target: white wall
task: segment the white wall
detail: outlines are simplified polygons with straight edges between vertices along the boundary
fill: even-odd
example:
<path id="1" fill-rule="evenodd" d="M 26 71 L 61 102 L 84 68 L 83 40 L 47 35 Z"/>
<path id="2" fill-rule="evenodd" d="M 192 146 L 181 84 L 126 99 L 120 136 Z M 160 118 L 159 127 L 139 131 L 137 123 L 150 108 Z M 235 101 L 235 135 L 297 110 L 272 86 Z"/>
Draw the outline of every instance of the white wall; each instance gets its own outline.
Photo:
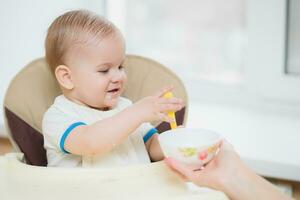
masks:
<path id="1" fill-rule="evenodd" d="M 104 14 L 105 1 L 101 0 L 53 0 L 44 1 L 32 0 L 20 1 L 22 0 L 1 0 L 0 5 L 0 28 L 1 26 L 0 35 L 0 104 L 2 105 L 5 92 L 10 81 L 17 72 L 28 63 L 35 59 L 44 55 L 44 41 L 47 29 L 51 22 L 59 15 L 66 11 L 74 9 L 88 9 L 100 14 Z M 0 136 L 3 135 L 3 122 L 2 107 L 1 105 L 0 112 L 1 112 L 0 119 Z"/>

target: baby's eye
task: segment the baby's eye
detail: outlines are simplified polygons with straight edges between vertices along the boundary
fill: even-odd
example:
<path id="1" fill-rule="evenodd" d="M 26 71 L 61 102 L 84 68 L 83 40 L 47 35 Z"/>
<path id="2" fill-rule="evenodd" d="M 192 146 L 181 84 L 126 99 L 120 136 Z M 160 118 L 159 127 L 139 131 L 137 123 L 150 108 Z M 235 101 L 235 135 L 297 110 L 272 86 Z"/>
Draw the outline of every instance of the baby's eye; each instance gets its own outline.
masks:
<path id="1" fill-rule="evenodd" d="M 98 72 L 102 73 L 106 73 L 110 70 L 107 69 L 105 70 L 99 70 Z"/>
<path id="2" fill-rule="evenodd" d="M 120 70 L 124 69 L 124 66 L 120 65 L 119 67 L 119 71 Z"/>

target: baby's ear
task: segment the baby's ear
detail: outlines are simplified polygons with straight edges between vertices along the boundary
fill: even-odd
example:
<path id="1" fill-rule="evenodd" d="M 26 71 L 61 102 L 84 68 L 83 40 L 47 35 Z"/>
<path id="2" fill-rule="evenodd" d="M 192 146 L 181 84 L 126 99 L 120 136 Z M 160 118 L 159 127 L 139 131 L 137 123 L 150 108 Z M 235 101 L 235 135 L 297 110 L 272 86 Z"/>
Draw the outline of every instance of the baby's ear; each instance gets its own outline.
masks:
<path id="1" fill-rule="evenodd" d="M 67 66 L 63 65 L 60 65 L 56 67 L 55 71 L 55 75 L 57 80 L 62 87 L 69 90 L 73 89 L 74 85 L 72 81 L 71 75 L 71 71 L 70 70 Z"/>

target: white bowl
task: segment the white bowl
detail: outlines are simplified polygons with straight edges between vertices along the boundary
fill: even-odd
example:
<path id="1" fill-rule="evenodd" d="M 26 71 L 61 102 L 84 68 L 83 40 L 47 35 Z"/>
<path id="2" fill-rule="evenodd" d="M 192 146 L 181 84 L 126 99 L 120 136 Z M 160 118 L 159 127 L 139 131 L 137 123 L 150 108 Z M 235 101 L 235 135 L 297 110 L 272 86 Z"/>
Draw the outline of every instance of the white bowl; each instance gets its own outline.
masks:
<path id="1" fill-rule="evenodd" d="M 209 162 L 214 156 L 219 148 L 220 143 L 222 139 L 220 135 L 212 131 L 203 129 L 178 128 L 177 129 L 169 130 L 160 134 L 158 138 L 162 149 L 165 156 L 174 158 L 184 163 L 189 164 L 197 165 L 201 166 Z"/>

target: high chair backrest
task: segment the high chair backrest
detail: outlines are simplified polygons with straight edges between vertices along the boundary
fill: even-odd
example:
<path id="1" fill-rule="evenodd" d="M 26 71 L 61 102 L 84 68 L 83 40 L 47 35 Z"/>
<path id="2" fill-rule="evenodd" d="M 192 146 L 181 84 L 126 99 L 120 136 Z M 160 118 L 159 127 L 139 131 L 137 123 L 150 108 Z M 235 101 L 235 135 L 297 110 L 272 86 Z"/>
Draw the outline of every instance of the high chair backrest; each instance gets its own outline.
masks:
<path id="1" fill-rule="evenodd" d="M 16 151 L 23 152 L 27 163 L 32 165 L 47 166 L 46 152 L 43 147 L 42 124 L 43 115 L 54 101 L 55 97 L 61 94 L 58 84 L 51 72 L 44 58 L 40 58 L 30 63 L 17 74 L 11 82 L 7 90 L 4 101 L 4 115 L 5 125 L 8 136 Z M 176 113 L 176 120 L 178 125 L 185 125 L 188 111 L 188 97 L 184 86 L 180 79 L 169 69 L 158 63 L 150 59 L 139 56 L 127 55 L 125 60 L 124 65 L 128 78 L 125 91 L 123 96 L 129 98 L 134 102 L 146 96 L 153 94 L 162 87 L 166 85 L 175 85 L 173 92 L 174 96 L 182 98 L 185 102 L 186 107 Z M 163 122 L 154 122 L 153 125 L 161 132 L 170 129 L 169 123 Z"/>

